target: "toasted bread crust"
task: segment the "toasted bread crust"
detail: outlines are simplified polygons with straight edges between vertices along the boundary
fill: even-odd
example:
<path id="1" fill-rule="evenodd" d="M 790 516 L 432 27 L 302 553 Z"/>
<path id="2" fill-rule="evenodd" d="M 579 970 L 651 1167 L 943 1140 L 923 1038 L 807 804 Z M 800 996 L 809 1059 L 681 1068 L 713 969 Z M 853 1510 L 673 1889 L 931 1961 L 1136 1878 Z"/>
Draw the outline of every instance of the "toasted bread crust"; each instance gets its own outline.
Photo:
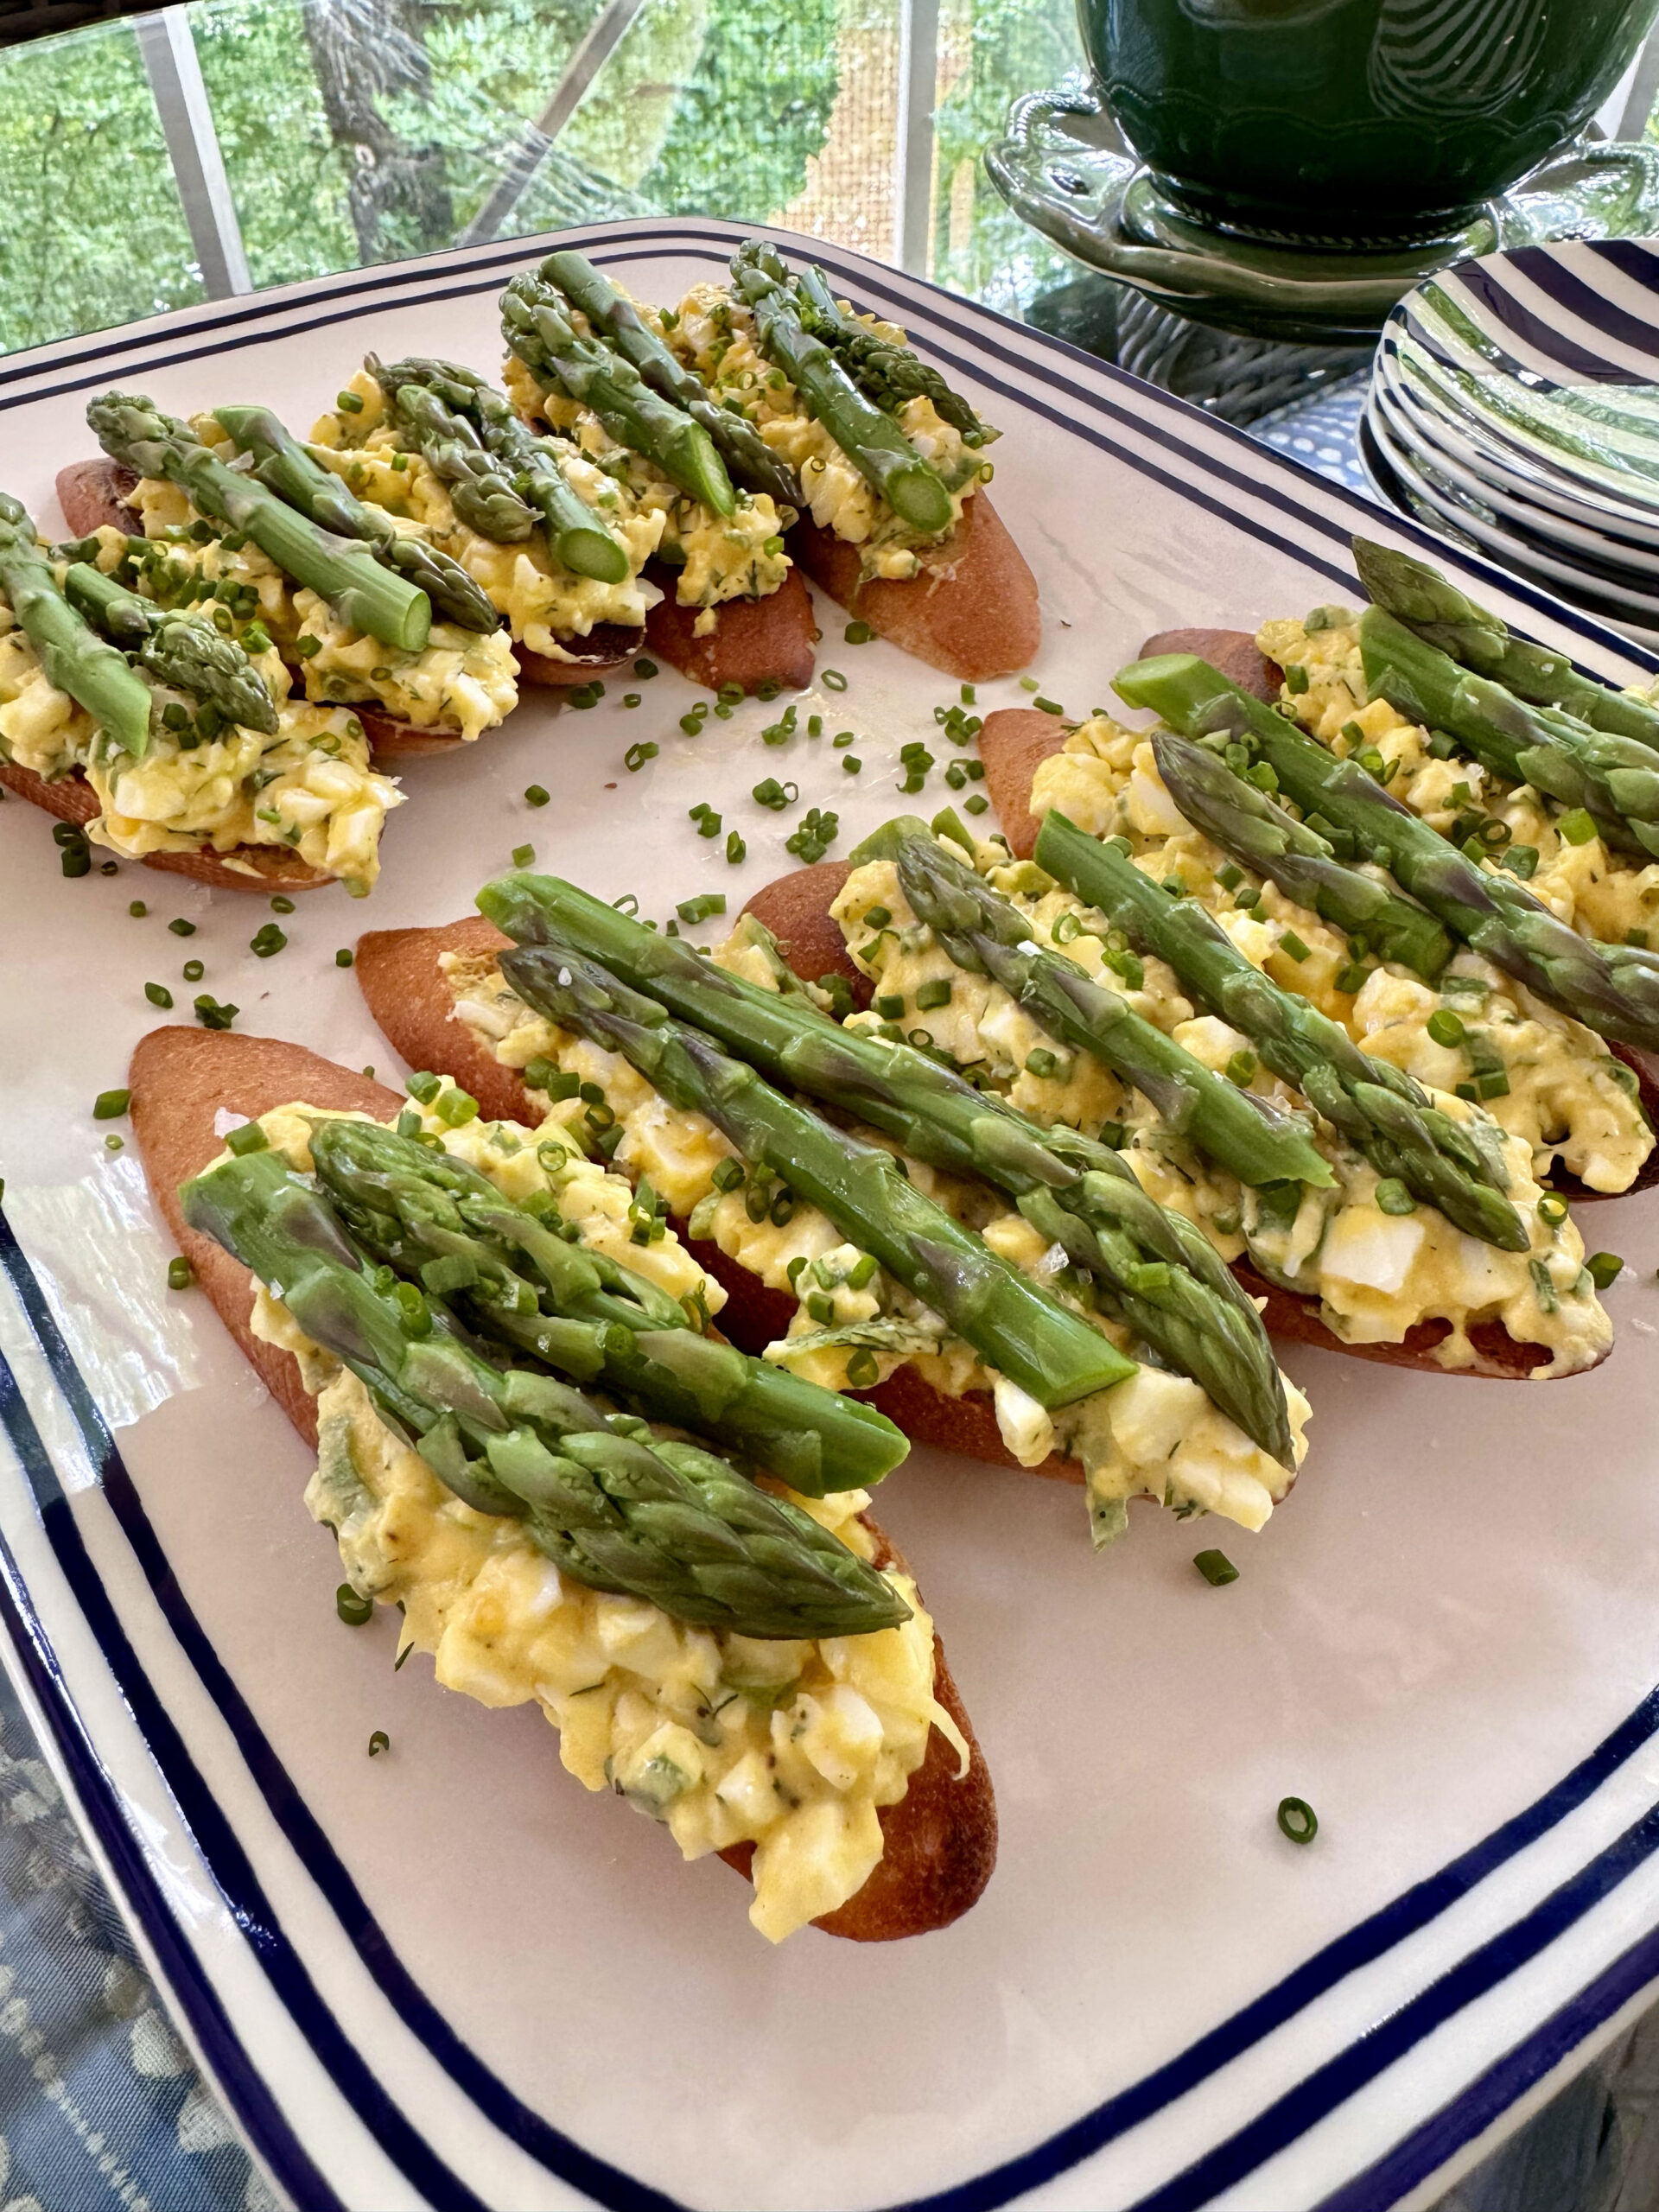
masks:
<path id="1" fill-rule="evenodd" d="M 772 933 L 785 960 L 798 975 L 814 982 L 832 973 L 847 982 L 860 1008 L 868 1007 L 873 993 L 870 982 L 852 961 L 840 927 L 829 911 L 852 873 L 848 861 L 822 861 L 779 878 L 748 899 L 741 912 L 753 914 Z"/>
<path id="2" fill-rule="evenodd" d="M 791 565 L 779 590 L 761 599 L 728 601 L 717 607 L 714 629 L 703 636 L 694 630 L 702 609 L 679 604 L 676 594 L 676 571 L 653 566 L 651 572 L 664 595 L 647 613 L 645 636 L 651 650 L 695 683 L 716 691 L 730 683 L 750 693 L 764 682 L 801 690 L 811 682 L 817 631 L 810 594 L 799 569 Z"/>
<path id="3" fill-rule="evenodd" d="M 255 872 L 251 874 L 228 866 L 227 857 L 209 850 L 156 853 L 143 856 L 146 867 L 191 878 L 219 888 L 265 894 L 317 888 L 334 880 L 314 869 L 292 853 L 276 847 L 245 846 L 235 849 L 235 856 Z M 99 811 L 96 792 L 78 769 L 51 782 L 13 764 L 0 760 L 0 784 L 60 820 L 85 824 Z"/>
<path id="4" fill-rule="evenodd" d="M 790 533 L 790 550 L 807 575 L 831 597 L 880 634 L 935 668 L 963 680 L 977 683 L 1027 666 L 1041 644 L 1041 621 L 1037 586 L 1028 565 L 984 492 L 967 499 L 957 530 L 925 559 L 921 574 L 906 582 L 880 578 L 860 583 L 860 550 L 804 517 Z"/>
<path id="5" fill-rule="evenodd" d="M 1031 709 L 1004 709 L 986 715 L 979 736 L 979 749 L 985 770 L 986 788 L 1013 853 L 1018 859 L 1031 857 L 1041 824 L 1030 811 L 1030 801 L 1036 772 L 1042 761 L 1063 750 L 1066 728 L 1057 717 Z"/>
<path id="6" fill-rule="evenodd" d="M 389 1119 L 402 1102 L 387 1087 L 283 1040 L 174 1027 L 152 1032 L 140 1041 L 130 1063 L 131 1122 L 153 1197 L 218 1315 L 308 1444 L 316 1446 L 315 1403 L 303 1389 L 295 1356 L 255 1338 L 250 1327 L 250 1277 L 240 1263 L 183 1222 L 177 1198 L 178 1185 L 202 1170 L 224 1147 L 214 1122 L 221 1109 L 252 1118 L 291 1101 Z M 970 1771 L 957 1783 L 956 1755 L 937 1730 L 902 1801 L 880 1811 L 884 1857 L 858 1894 L 816 1924 L 857 1942 L 892 1940 L 944 1927 L 970 1908 L 988 1881 L 996 1852 L 996 1815 L 990 1779 L 937 1636 L 937 1694 L 972 1749 Z M 903 1563 L 876 1524 L 867 1522 L 876 1541 L 877 1564 Z M 752 1846 L 721 1853 L 738 1872 L 747 1874 Z"/>
<path id="7" fill-rule="evenodd" d="M 84 538 L 106 524 L 130 536 L 143 535 L 142 520 L 129 501 L 140 479 L 132 469 L 104 456 L 73 463 L 58 472 L 54 486 L 70 537 Z"/>
<path id="8" fill-rule="evenodd" d="M 397 1111 L 401 1100 L 385 1086 L 296 1046 L 276 1039 L 175 1026 L 153 1031 L 141 1039 L 130 1063 L 130 1120 L 153 1198 L 216 1313 L 301 1434 L 315 1447 L 316 1438 L 315 1402 L 304 1389 L 294 1355 L 254 1338 L 249 1325 L 251 1302 L 248 1271 L 218 1245 L 185 1224 L 177 1201 L 178 1185 L 208 1165 L 225 1147 L 214 1123 L 220 1109 L 252 1118 L 289 1102 L 371 1114 L 384 1121 Z"/>

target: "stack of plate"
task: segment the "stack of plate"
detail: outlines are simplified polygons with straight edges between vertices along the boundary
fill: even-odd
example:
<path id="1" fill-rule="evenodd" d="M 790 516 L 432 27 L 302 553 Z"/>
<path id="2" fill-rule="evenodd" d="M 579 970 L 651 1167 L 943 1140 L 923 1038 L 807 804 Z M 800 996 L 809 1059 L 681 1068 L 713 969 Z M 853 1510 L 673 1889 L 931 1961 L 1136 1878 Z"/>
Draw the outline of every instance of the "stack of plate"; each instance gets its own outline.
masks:
<path id="1" fill-rule="evenodd" d="M 1361 432 L 1362 458 L 1378 493 L 1429 527 L 1489 555 L 1649 645 L 1659 647 L 1659 239 L 1535 245 L 1464 262 L 1415 288 L 1392 312 L 1382 331 Z"/>

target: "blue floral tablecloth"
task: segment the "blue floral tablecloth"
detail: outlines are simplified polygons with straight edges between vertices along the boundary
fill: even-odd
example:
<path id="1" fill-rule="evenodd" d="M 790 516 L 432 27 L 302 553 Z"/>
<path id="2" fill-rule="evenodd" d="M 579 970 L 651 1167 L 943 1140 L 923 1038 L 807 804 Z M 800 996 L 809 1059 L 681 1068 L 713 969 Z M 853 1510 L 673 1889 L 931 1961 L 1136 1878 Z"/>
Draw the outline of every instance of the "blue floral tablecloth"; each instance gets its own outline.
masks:
<path id="1" fill-rule="evenodd" d="M 0 1674 L 0 2212 L 276 2212 L 277 2202 L 239 2144 L 233 2126 L 195 2070 L 89 1858 L 10 1685 Z M 1444 2199 L 1434 2212 L 1656 2212 L 1659 2205 L 1659 2013 L 1644 2020 Z M 1364 491 L 1354 439 L 1365 385 L 1360 378 L 1262 417 L 1252 434 L 1352 489 Z"/>

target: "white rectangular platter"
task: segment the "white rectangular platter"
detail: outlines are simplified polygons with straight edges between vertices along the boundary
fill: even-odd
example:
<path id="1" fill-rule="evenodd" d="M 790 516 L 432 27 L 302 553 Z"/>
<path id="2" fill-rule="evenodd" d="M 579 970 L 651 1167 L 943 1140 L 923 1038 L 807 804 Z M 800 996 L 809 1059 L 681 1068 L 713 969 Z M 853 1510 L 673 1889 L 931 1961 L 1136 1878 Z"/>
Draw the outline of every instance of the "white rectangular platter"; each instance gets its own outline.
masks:
<path id="1" fill-rule="evenodd" d="M 131 1150 L 110 1154 L 90 1111 L 155 1017 L 143 993 L 195 955 L 239 1026 L 402 1077 L 334 953 L 365 929 L 452 919 L 516 847 L 652 914 L 708 888 L 741 900 L 784 868 L 790 823 L 747 796 L 774 772 L 842 817 L 840 849 L 898 806 L 896 760 L 956 687 L 882 645 L 849 645 L 828 606 L 819 661 L 849 677 L 799 704 L 860 734 L 858 778 L 824 740 L 767 749 L 760 702 L 682 736 L 690 689 L 668 672 L 587 712 L 529 702 L 462 757 L 412 762 L 368 906 L 332 888 L 302 899 L 277 959 L 248 951 L 265 906 L 135 867 L 65 882 L 43 815 L 0 807 L 0 1560 L 5 1649 L 111 1880 L 207 2065 L 273 2178 L 306 2212 L 691 2207 L 697 2212 L 976 2212 L 1021 2202 L 1109 2212 L 1368 2212 L 1424 2201 L 1659 1982 L 1659 1451 L 1655 1450 L 1659 1205 L 1599 1206 L 1593 1236 L 1630 1262 L 1609 1299 L 1621 1341 L 1602 1370 L 1542 1386 L 1420 1376 L 1291 1348 L 1317 1411 L 1302 1480 L 1259 1539 L 1225 1531 L 1242 1579 L 1214 1591 L 1191 1566 L 1210 1535 L 1147 1508 L 1113 1553 L 1093 1556 L 1076 1491 L 920 1452 L 883 1491 L 881 1518 L 917 1564 L 998 1786 L 1001 1859 L 986 1897 L 944 1934 L 864 1948 L 807 1931 L 774 1952 L 747 1925 L 742 1887 L 715 1860 L 691 1866 L 622 1802 L 584 1794 L 531 1708 L 493 1713 L 435 1688 L 424 1661 L 393 1675 L 391 1624 L 340 1625 L 334 1549 L 301 1506 L 308 1457 L 200 1300 L 165 1290 L 168 1250 Z M 900 321 L 1001 426 L 995 496 L 1041 582 L 1041 691 L 1081 715 L 1149 632 L 1185 622 L 1240 625 L 1355 595 L 1350 531 L 1418 544 L 1515 620 L 1621 681 L 1647 668 L 1619 639 L 1058 341 L 837 250 L 813 248 L 841 291 Z M 499 361 L 494 296 L 543 246 L 520 241 L 217 305 L 0 363 L 5 482 L 54 531 L 54 472 L 92 450 L 84 403 L 109 385 L 147 391 L 168 410 L 263 399 L 302 431 L 369 349 Z M 736 232 L 694 219 L 608 226 L 575 241 L 640 294 L 666 300 L 721 267 Z M 738 868 L 686 818 L 706 798 L 748 839 Z M 1318 1808 L 1318 1841 L 1300 1850 L 1274 1825 L 1287 1793 Z M 979 709 L 1027 702 L 1014 681 L 981 687 Z M 621 765 L 636 739 L 662 748 L 638 774 Z"/>

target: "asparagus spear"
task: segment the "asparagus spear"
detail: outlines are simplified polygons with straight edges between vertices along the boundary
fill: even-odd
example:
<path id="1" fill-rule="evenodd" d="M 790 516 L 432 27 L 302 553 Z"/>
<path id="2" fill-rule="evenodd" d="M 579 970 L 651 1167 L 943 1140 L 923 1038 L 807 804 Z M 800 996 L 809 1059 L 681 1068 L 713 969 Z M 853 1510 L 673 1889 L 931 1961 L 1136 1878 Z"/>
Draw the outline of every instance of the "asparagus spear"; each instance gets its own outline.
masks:
<path id="1" fill-rule="evenodd" d="M 279 728 L 276 706 L 260 673 L 240 646 L 199 616 L 166 610 L 128 590 L 88 561 L 75 561 L 66 569 L 63 590 L 71 605 L 159 679 L 212 706 L 232 723 L 270 735 Z"/>
<path id="2" fill-rule="evenodd" d="M 1163 780 L 1183 816 L 1237 861 L 1271 880 L 1287 894 L 1346 932 L 1357 950 L 1370 947 L 1385 960 L 1398 960 L 1433 981 L 1452 956 L 1452 942 L 1443 926 L 1422 908 L 1402 898 L 1388 885 L 1337 859 L 1332 842 L 1297 820 L 1254 785 L 1232 773 L 1217 755 L 1166 729 L 1154 733 L 1154 748 Z"/>
<path id="3" fill-rule="evenodd" d="M 1194 656 L 1171 655 L 1135 663 L 1114 681 L 1127 702 L 1151 709 L 1189 738 L 1222 737 L 1245 745 L 1274 770 L 1281 787 L 1296 804 L 1353 833 L 1360 845 L 1457 937 L 1549 1003 L 1608 1038 L 1659 1051 L 1659 957 L 1637 948 L 1601 944 L 1578 936 L 1510 875 L 1483 870 L 1389 793 L 1352 759 L 1343 760 Z"/>
<path id="4" fill-rule="evenodd" d="M 148 749 L 151 694 L 122 653 L 99 638 L 58 588 L 52 565 L 39 541 L 34 522 L 18 500 L 0 492 L 0 588 L 38 657 L 48 681 L 75 700 L 113 744 L 137 759 Z"/>
<path id="5" fill-rule="evenodd" d="M 840 1026 L 800 997 L 784 997 L 721 970 L 679 942 L 660 938 L 563 880 L 518 874 L 487 885 L 478 902 L 492 920 L 522 944 L 569 943 L 710 1034 L 772 1078 L 843 1110 L 899 1141 L 907 1151 L 934 1166 L 995 1184 L 1100 1284 L 1115 1310 L 1178 1371 L 1192 1376 L 1250 1437 L 1289 1466 L 1291 1434 L 1281 1378 L 1257 1311 L 1199 1229 L 1149 1198 L 1127 1161 L 1109 1147 L 1060 1127 L 1044 1131 L 1001 1100 L 978 1091 L 952 1070 L 913 1048 Z M 843 1231 L 882 1257 L 862 1224 Z M 1061 1211 L 1058 1229 L 1046 1205 L 1052 1192 Z"/>
<path id="6" fill-rule="evenodd" d="M 1362 1052 L 1341 1027 L 1262 974 L 1195 899 L 1172 897 L 1134 865 L 1122 844 L 1093 839 L 1059 813 L 1049 813 L 1038 839 L 1038 863 L 1169 965 L 1209 1009 L 1249 1037 L 1270 1070 L 1301 1090 L 1313 1105 L 1387 1178 L 1397 1179 L 1467 1234 L 1501 1249 L 1525 1251 L 1531 1242 L 1526 1226 L 1504 1194 L 1500 1149 L 1432 1105 L 1425 1090 L 1404 1072 Z"/>
<path id="7" fill-rule="evenodd" d="M 334 534 L 299 514 L 258 480 L 224 465 L 182 421 L 165 416 L 142 397 L 111 392 L 88 404 L 87 421 L 108 454 L 148 477 L 172 481 L 184 490 L 201 512 L 247 535 L 278 566 L 326 600 L 346 625 L 406 651 L 420 652 L 428 643 L 432 606 L 425 592 L 382 566 L 368 546 L 359 540 Z"/>
<path id="8" fill-rule="evenodd" d="M 941 477 L 888 416 L 865 397 L 823 338 L 810 334 L 803 321 L 785 264 L 773 248 L 759 241 L 747 241 L 732 257 L 734 287 L 753 310 L 762 350 L 791 378 L 805 406 L 875 491 L 902 520 L 918 531 L 936 536 L 950 529 L 952 518 L 950 494 Z"/>
<path id="9" fill-rule="evenodd" d="M 467 1164 L 373 1123 L 338 1118 L 320 1123 L 313 1138 L 313 1159 L 322 1185 L 359 1246 L 408 1278 L 446 1282 L 468 1325 L 583 1381 L 596 1380 L 651 1417 L 728 1441 L 805 1495 L 874 1485 L 905 1457 L 904 1436 L 880 1414 L 695 1331 L 679 1304 L 645 1278 L 563 1239 L 554 1203 L 537 1211 L 511 1201 Z"/>
<path id="10" fill-rule="evenodd" d="M 290 505 L 325 530 L 370 544 L 380 563 L 424 590 L 439 614 L 468 630 L 486 633 L 499 626 L 499 615 L 488 596 L 459 562 L 417 535 L 398 531 L 385 511 L 359 501 L 336 474 L 315 460 L 270 410 L 257 406 L 232 405 L 215 409 L 215 416 L 240 451 L 252 454 L 259 480 Z"/>
<path id="11" fill-rule="evenodd" d="M 451 490 L 457 512 L 485 535 L 506 543 L 522 540 L 535 520 L 542 521 L 552 555 L 571 573 L 607 583 L 621 583 L 629 573 L 628 551 L 570 484 L 550 442 L 535 436 L 518 417 L 506 395 L 461 365 L 414 357 L 387 367 L 370 354 L 366 365 L 387 395 L 396 419 Z"/>
<path id="12" fill-rule="evenodd" d="M 922 361 L 912 348 L 874 330 L 861 321 L 843 313 L 822 269 L 810 264 L 800 272 L 794 287 L 803 327 L 830 346 L 856 383 L 885 412 L 896 413 L 909 399 L 921 395 L 930 399 L 940 418 L 957 429 L 970 448 L 991 442 L 1001 434 L 984 423 L 969 402 L 953 391 L 938 370 Z"/>
<path id="13" fill-rule="evenodd" d="M 1303 1122 L 1205 1066 L 1151 1022 L 1135 1014 L 1121 994 L 1096 982 L 1072 961 L 1034 945 L 1027 921 L 969 865 L 951 854 L 918 821 L 896 840 L 899 877 L 912 908 L 958 968 L 996 981 L 1050 1034 L 1099 1060 L 1147 1096 L 1170 1131 L 1185 1135 L 1242 1181 L 1255 1185 L 1291 1179 L 1325 1186 L 1334 1179 Z"/>
<path id="14" fill-rule="evenodd" d="M 638 371 L 648 385 L 682 408 L 710 435 L 734 480 L 752 493 L 770 494 L 775 501 L 799 509 L 806 503 L 798 478 L 781 456 L 774 453 L 749 419 L 716 403 L 701 378 L 683 363 L 644 321 L 633 303 L 582 254 L 568 250 L 550 254 L 541 264 L 540 275 L 585 315 L 592 328 Z"/>
<path id="15" fill-rule="evenodd" d="M 674 482 L 721 518 L 735 512 L 735 495 L 724 463 L 709 432 L 680 407 L 648 386 L 632 364 L 597 340 L 579 335 L 567 316 L 560 292 L 537 274 L 524 273 L 514 277 L 501 296 L 502 327 L 508 346 L 544 391 L 561 390 L 593 411 L 612 437 L 655 464 Z"/>
<path id="16" fill-rule="evenodd" d="M 796 1506 L 757 1488 L 722 1460 L 692 1446 L 644 1437 L 642 1422 L 607 1414 L 572 1388 L 527 1366 L 499 1368 L 481 1357 L 441 1302 L 370 1268 L 323 1196 L 295 1175 L 280 1155 L 264 1148 L 229 1159 L 181 1188 L 184 1217 L 274 1288 L 301 1329 L 361 1377 L 385 1414 L 418 1437 L 418 1448 L 439 1478 L 478 1510 L 512 1516 L 560 1570 L 589 1586 L 646 1599 L 677 1618 L 761 1638 L 865 1633 L 903 1621 L 909 1611 L 892 1586 Z"/>
<path id="17" fill-rule="evenodd" d="M 1607 843 L 1622 849 L 1659 857 L 1659 755 L 1641 741 L 1592 728 L 1556 709 L 1532 706 L 1485 677 L 1472 674 L 1375 605 L 1361 618 L 1360 636 L 1367 687 L 1416 722 L 1446 730 L 1491 772 L 1515 783 L 1526 783 L 1567 805 L 1589 810 Z"/>
<path id="18" fill-rule="evenodd" d="M 1436 570 L 1407 553 L 1356 537 L 1352 547 L 1362 582 L 1371 601 L 1411 628 L 1418 636 L 1479 675 L 1501 683 L 1515 695 L 1536 705 L 1560 707 L 1584 721 L 1659 750 L 1659 708 L 1582 675 L 1565 655 L 1512 634 L 1503 619 L 1478 606 Z"/>
<path id="19" fill-rule="evenodd" d="M 548 1017 L 626 1058 L 679 1110 L 704 1113 L 746 1160 L 765 1167 L 822 1210 L 848 1237 L 872 1254 L 986 1360 L 1047 1408 L 1058 1408 L 1127 1378 L 1135 1366 L 1097 1331 L 994 1255 L 986 1245 L 912 1185 L 889 1153 L 835 1128 L 770 1088 L 754 1071 L 566 943 L 554 940 L 502 955 L 503 972 L 522 998 Z"/>

